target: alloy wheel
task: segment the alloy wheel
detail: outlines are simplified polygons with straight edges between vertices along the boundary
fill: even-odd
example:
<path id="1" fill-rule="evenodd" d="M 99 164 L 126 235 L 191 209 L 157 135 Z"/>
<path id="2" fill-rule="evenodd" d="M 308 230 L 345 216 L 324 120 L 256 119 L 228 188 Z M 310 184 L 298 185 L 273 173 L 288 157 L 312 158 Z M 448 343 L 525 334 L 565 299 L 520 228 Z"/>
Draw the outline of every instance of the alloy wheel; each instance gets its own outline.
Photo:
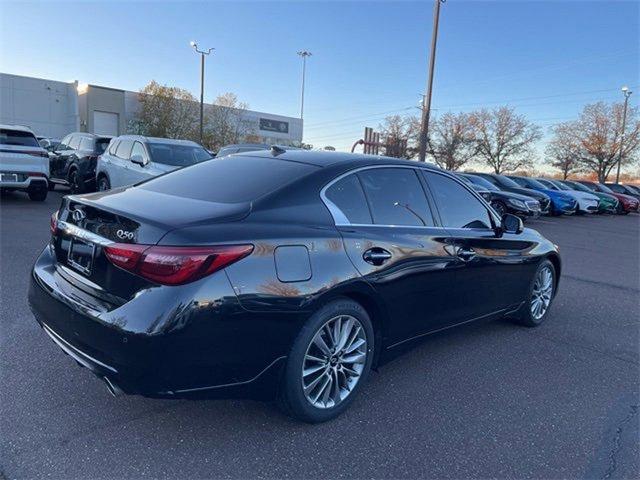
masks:
<path id="1" fill-rule="evenodd" d="M 359 320 L 349 315 L 341 315 L 332 318 L 323 324 L 317 331 L 306 350 L 301 375 L 302 386 L 305 397 L 314 407 L 325 409 L 334 407 L 347 398 L 360 380 L 367 358 L 367 339 L 365 330 Z"/>
<path id="2" fill-rule="evenodd" d="M 530 304 L 531 312 L 534 319 L 538 320 L 544 316 L 550 305 L 553 292 L 553 274 L 549 266 L 544 266 L 537 274 L 534 282 L 532 296 Z"/>

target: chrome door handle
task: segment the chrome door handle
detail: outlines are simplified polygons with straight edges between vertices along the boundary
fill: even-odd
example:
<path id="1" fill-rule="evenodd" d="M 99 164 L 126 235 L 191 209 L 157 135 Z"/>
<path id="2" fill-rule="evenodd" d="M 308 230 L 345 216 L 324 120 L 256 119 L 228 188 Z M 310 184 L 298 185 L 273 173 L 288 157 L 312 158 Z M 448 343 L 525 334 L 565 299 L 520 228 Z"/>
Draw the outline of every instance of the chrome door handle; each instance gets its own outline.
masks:
<path id="1" fill-rule="evenodd" d="M 392 254 L 386 250 L 379 247 L 374 247 L 364 252 L 363 258 L 366 262 L 377 266 L 381 265 L 391 258 Z"/>

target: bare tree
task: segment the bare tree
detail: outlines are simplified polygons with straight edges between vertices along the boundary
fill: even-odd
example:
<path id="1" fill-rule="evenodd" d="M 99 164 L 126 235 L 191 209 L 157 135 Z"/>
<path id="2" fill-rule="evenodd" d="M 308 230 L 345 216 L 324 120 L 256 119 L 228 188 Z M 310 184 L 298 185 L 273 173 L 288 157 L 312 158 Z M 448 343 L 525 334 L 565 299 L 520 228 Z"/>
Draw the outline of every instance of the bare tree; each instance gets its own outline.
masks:
<path id="1" fill-rule="evenodd" d="M 505 171 L 513 171 L 519 168 L 531 165 L 534 157 L 533 144 L 541 138 L 541 131 L 538 126 L 528 121 L 525 116 L 516 114 L 514 109 L 504 106 L 490 111 L 485 109 L 470 114 L 470 120 L 473 127 L 477 154 L 485 163 L 493 168 L 495 173 L 501 173 Z"/>
<path id="2" fill-rule="evenodd" d="M 574 134 L 574 129 L 573 122 L 564 122 L 553 127 L 553 137 L 546 147 L 545 151 L 546 159 L 546 163 L 560 171 L 563 179 L 567 179 L 569 175 L 583 170 L 584 168 L 579 161 L 579 147 Z"/>
<path id="3" fill-rule="evenodd" d="M 207 147 L 213 150 L 217 150 L 225 145 L 239 143 L 248 137 L 254 138 L 255 134 L 250 122 L 245 117 L 245 112 L 248 108 L 247 104 L 243 102 L 239 102 L 235 94 L 228 92 L 217 97 L 213 106 L 208 109 L 203 142 Z"/>
<path id="4" fill-rule="evenodd" d="M 446 113 L 440 117 L 432 120 L 428 140 L 428 153 L 432 156 L 439 167 L 452 171 L 457 170 L 471 160 L 476 154 L 478 148 L 475 141 L 474 130 L 469 114 L 463 113 L 454 114 L 452 113 Z"/>
<path id="5" fill-rule="evenodd" d="M 152 81 L 140 91 L 138 96 L 139 108 L 135 117 L 130 124 L 130 129 L 136 133 L 158 137 L 192 139 L 197 138 L 198 111 L 196 99 L 186 90 L 159 84 L 155 81 Z"/>
<path id="6" fill-rule="evenodd" d="M 420 124 L 418 118 L 414 116 L 407 116 L 393 115 L 385 118 L 384 122 L 377 127 L 387 146 L 387 150 L 386 154 L 390 156 L 406 158 L 414 158 L 418 151 L 418 139 Z"/>
<path id="7" fill-rule="evenodd" d="M 586 170 L 595 173 L 599 182 L 604 182 L 615 167 L 619 158 L 622 129 L 623 103 L 608 104 L 601 102 L 585 106 L 577 121 L 566 123 L 567 134 L 562 140 L 567 147 L 575 150 L 575 156 L 580 166 Z M 626 133 L 623 144 L 622 159 L 622 165 L 630 165 L 637 162 L 640 151 L 640 120 L 638 120 L 638 107 L 630 107 L 627 112 L 627 120 Z"/>

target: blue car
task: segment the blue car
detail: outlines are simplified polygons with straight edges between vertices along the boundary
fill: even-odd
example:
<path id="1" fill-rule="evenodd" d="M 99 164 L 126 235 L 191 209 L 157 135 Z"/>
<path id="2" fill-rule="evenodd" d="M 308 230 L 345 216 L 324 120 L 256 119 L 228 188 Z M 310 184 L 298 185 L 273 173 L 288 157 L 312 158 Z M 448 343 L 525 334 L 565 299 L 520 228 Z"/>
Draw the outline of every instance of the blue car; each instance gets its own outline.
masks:
<path id="1" fill-rule="evenodd" d="M 577 210 L 578 205 L 576 200 L 571 196 L 558 190 L 553 190 L 548 188 L 544 185 L 536 180 L 531 178 L 514 176 L 507 176 L 523 187 L 547 194 L 551 199 L 550 214 L 556 216 L 566 214 L 574 214 Z"/>

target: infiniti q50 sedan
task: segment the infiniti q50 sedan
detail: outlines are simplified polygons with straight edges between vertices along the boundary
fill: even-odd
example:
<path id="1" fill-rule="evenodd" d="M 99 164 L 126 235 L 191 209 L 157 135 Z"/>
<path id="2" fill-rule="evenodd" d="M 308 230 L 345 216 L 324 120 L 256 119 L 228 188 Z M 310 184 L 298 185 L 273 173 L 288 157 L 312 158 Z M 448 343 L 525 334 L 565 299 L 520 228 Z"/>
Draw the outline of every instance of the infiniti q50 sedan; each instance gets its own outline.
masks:
<path id="1" fill-rule="evenodd" d="M 66 198 L 51 219 L 51 240 L 34 264 L 28 302 L 44 332 L 68 355 L 103 379 L 111 392 L 167 398 L 236 395 L 276 399 L 287 414 L 307 422 L 327 421 L 344 411 L 362 390 L 371 369 L 426 335 L 475 320 L 507 317 L 532 328 L 544 322 L 558 286 L 561 265 L 557 247 L 534 230 L 524 229 L 521 220 L 508 214 L 501 219 L 477 193 L 450 174 L 433 166 L 383 157 L 302 151 L 285 151 L 277 148 L 198 163 L 134 186 Z"/>

